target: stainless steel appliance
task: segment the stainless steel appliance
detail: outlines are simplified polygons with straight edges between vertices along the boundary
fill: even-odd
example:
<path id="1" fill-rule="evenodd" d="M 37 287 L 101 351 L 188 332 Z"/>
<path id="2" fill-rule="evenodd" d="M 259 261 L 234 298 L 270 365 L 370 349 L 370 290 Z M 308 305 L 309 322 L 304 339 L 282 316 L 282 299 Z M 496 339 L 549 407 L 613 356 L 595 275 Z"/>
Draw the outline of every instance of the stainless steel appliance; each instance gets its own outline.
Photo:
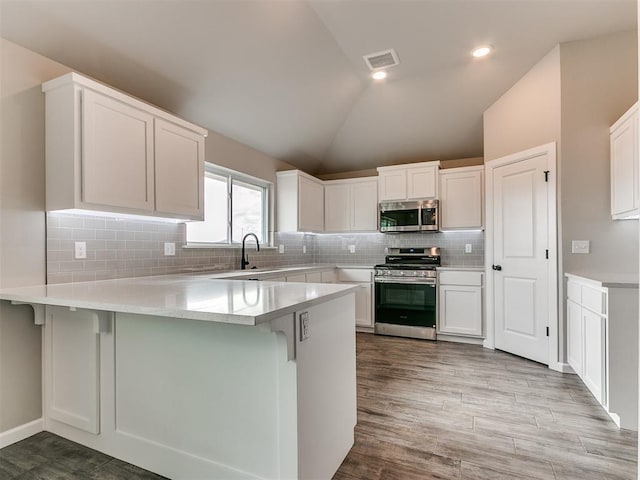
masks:
<path id="1" fill-rule="evenodd" d="M 379 334 L 436 340 L 437 304 L 437 286 L 436 267 L 440 265 L 440 247 L 427 247 L 425 248 L 390 248 L 384 264 L 376 265 L 374 278 L 375 294 L 375 315 L 374 332 Z"/>
<path id="2" fill-rule="evenodd" d="M 439 200 L 421 200 L 419 201 L 391 202 L 383 202 L 379 204 L 379 231 L 384 233 L 411 232 L 437 232 L 439 228 L 438 212 Z"/>

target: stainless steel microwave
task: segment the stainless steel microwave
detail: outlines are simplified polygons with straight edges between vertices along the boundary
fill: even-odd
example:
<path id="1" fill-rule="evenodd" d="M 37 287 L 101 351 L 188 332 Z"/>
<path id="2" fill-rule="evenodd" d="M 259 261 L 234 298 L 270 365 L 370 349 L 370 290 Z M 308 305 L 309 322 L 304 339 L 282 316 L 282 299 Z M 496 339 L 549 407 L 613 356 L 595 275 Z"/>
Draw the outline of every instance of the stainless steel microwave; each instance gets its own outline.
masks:
<path id="1" fill-rule="evenodd" d="M 379 231 L 384 233 L 395 232 L 437 232 L 439 228 L 438 200 L 419 200 L 420 201 L 384 202 L 379 204 Z"/>

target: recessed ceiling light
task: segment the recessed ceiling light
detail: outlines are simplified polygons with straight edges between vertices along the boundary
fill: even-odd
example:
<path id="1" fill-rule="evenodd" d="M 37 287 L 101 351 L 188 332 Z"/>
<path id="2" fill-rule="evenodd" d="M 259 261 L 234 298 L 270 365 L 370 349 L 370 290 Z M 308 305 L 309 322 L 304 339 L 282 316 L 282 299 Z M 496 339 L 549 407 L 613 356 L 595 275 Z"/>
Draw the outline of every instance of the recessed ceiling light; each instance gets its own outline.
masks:
<path id="1" fill-rule="evenodd" d="M 486 46 L 481 46 L 476 48 L 472 51 L 472 55 L 477 58 L 485 57 L 486 56 L 490 54 L 492 50 L 492 46 L 484 45 Z"/>
<path id="2" fill-rule="evenodd" d="M 386 78 L 387 76 L 387 72 L 383 70 L 378 70 L 372 74 L 372 78 L 376 80 L 381 80 Z"/>

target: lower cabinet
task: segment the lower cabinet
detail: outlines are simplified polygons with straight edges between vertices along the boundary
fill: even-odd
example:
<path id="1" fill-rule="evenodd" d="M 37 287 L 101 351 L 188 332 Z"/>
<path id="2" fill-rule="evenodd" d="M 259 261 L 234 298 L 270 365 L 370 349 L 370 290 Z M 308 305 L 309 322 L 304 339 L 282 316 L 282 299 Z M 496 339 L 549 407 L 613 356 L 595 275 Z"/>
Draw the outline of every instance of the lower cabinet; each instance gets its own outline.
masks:
<path id="1" fill-rule="evenodd" d="M 606 286 L 599 281 L 567 274 L 567 306 L 566 313 L 567 335 L 567 362 L 600 404 L 604 407 L 616 424 L 622 428 L 637 430 L 638 416 L 638 286 L 620 287 Z"/>
<path id="2" fill-rule="evenodd" d="M 439 282 L 439 310 L 438 333 L 478 337 L 482 337 L 482 320 L 483 316 L 482 291 L 482 283 L 483 273 L 478 271 L 452 271 L 448 270 L 438 272 Z"/>
<path id="3" fill-rule="evenodd" d="M 373 270 L 369 269 L 343 268 L 338 270 L 338 283 L 357 283 L 359 286 L 355 293 L 356 327 L 362 327 L 368 330 L 373 328 L 374 324 L 373 305 Z"/>

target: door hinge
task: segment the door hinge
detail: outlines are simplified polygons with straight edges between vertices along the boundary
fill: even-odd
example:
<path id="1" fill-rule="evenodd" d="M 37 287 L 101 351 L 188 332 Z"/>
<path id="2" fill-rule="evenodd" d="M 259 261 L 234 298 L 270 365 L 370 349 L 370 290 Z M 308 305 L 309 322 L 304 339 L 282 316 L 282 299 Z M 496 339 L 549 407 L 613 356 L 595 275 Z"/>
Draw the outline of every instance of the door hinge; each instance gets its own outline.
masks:
<path id="1" fill-rule="evenodd" d="M 545 258 L 548 259 L 549 259 L 549 251 L 547 248 L 545 251 Z"/>
<path id="2" fill-rule="evenodd" d="M 549 328 L 547 325 L 546 330 L 546 335 L 548 338 L 549 334 Z"/>
<path id="3" fill-rule="evenodd" d="M 548 182 L 549 176 L 550 171 L 549 170 L 545 170 L 547 171 L 544 171 L 545 178 L 545 182 Z"/>

